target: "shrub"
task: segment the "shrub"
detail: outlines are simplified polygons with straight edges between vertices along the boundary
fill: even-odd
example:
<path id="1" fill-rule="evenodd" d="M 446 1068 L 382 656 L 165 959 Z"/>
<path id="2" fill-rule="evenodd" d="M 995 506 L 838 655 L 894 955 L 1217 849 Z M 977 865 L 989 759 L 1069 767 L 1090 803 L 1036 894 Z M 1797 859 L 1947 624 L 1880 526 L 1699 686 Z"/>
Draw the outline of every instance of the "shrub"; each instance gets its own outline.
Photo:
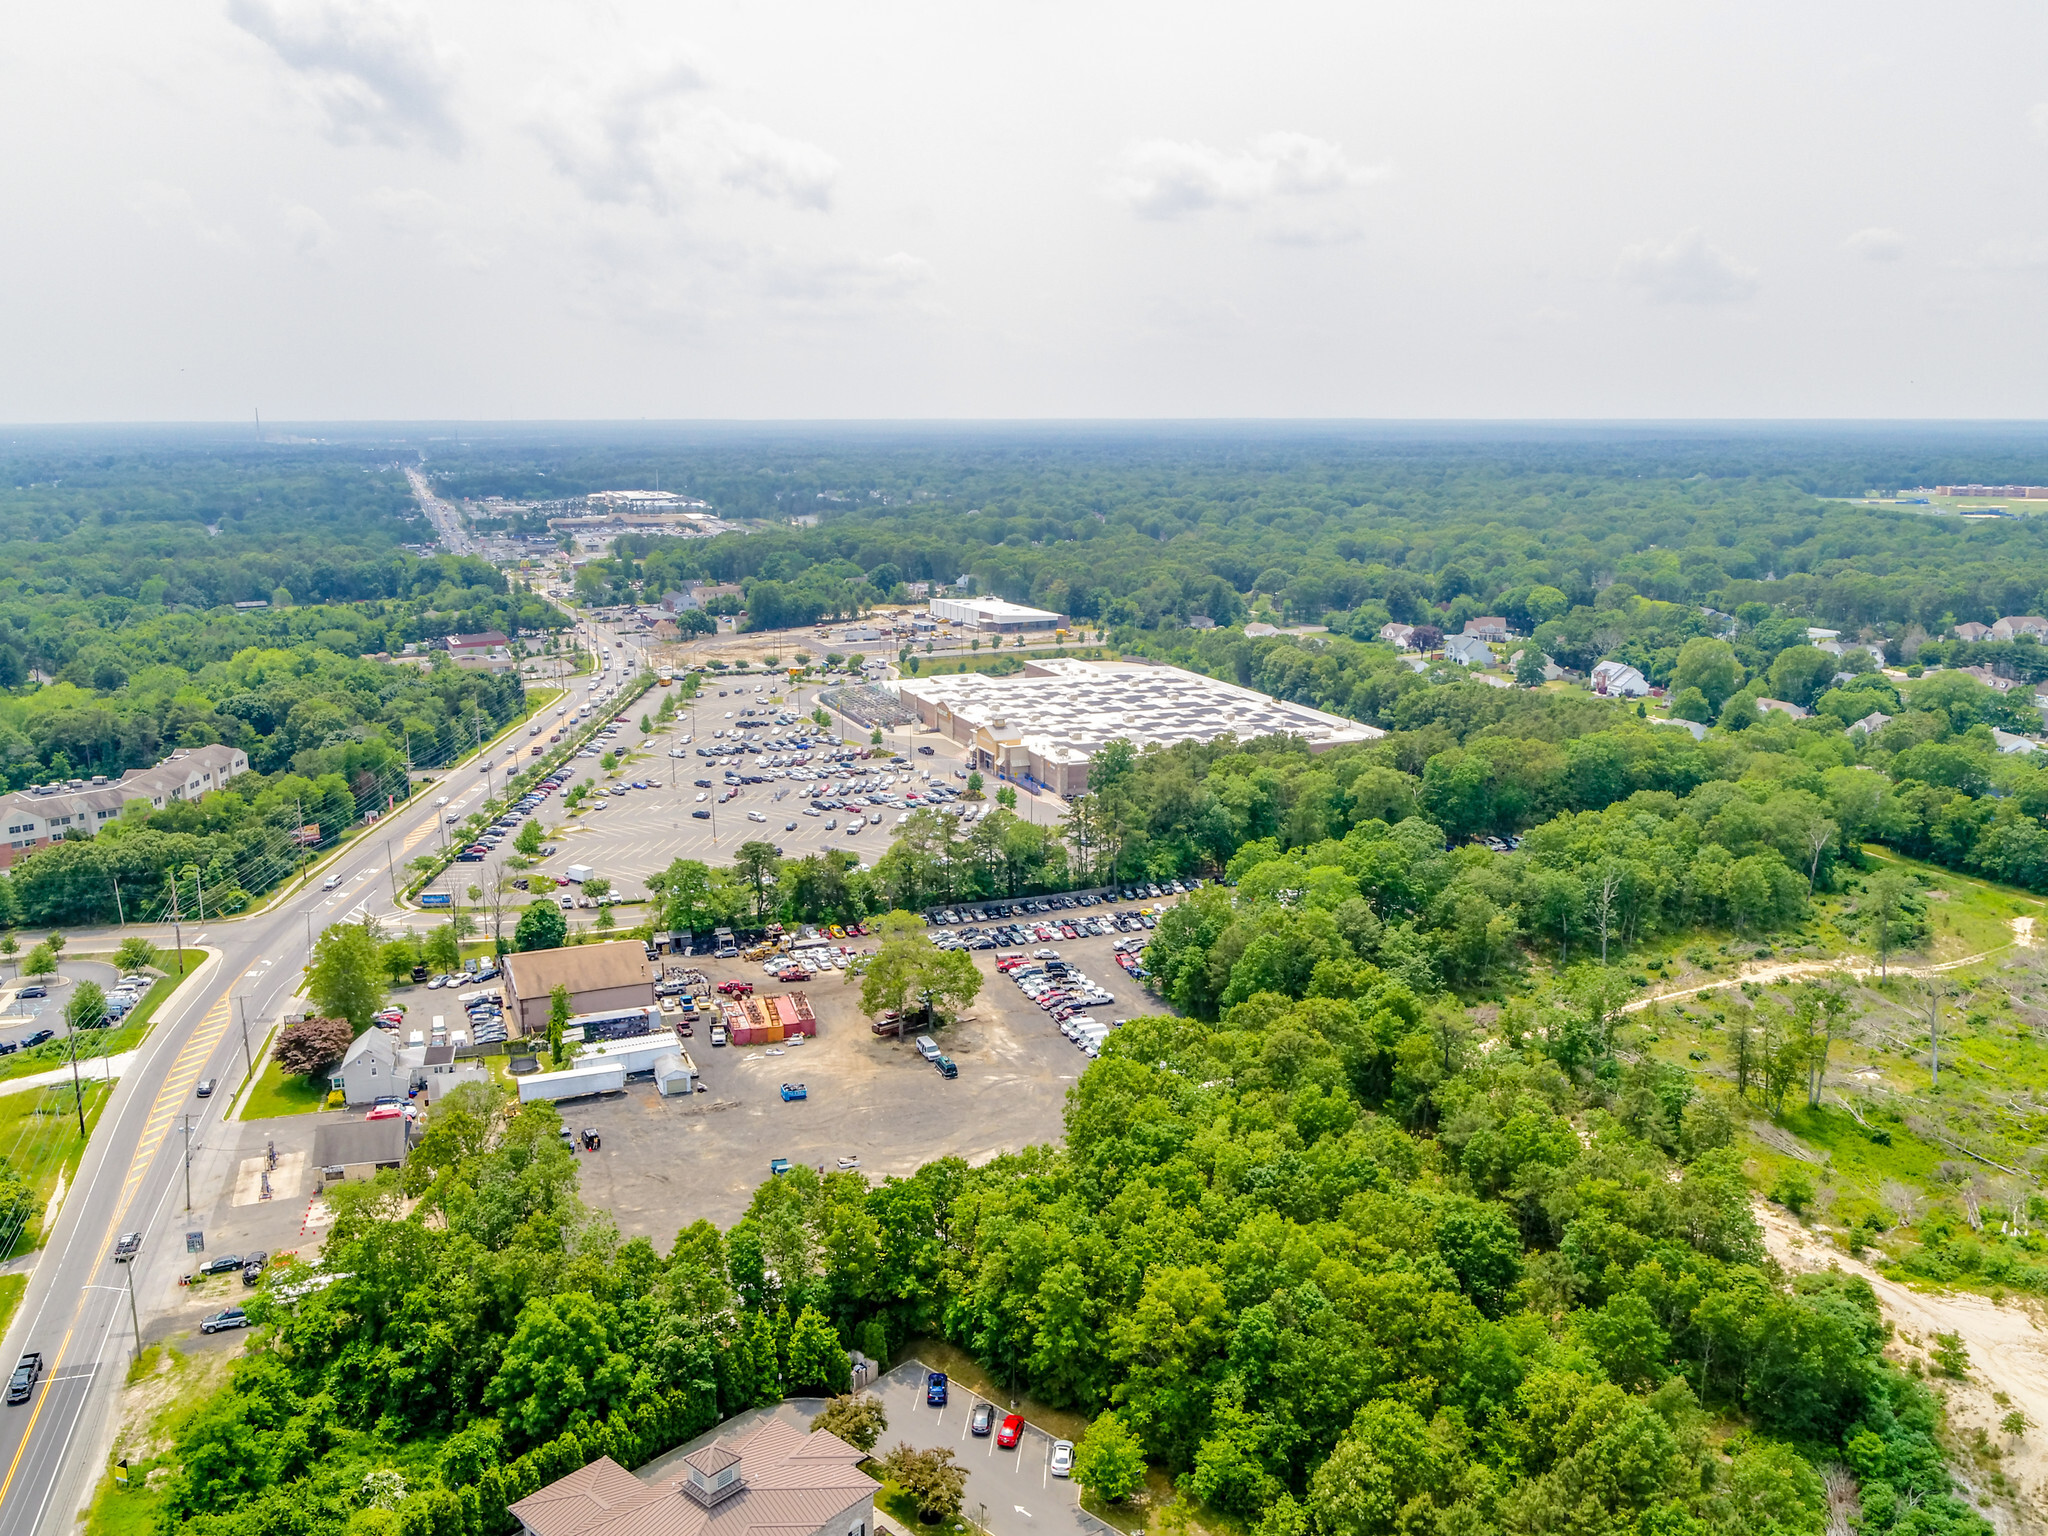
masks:
<path id="1" fill-rule="evenodd" d="M 299 1075 L 310 1075 L 341 1060 L 355 1037 L 354 1029 L 347 1019 L 315 1017 L 288 1026 L 281 1031 L 273 1047 L 272 1056 L 283 1072 Z"/>

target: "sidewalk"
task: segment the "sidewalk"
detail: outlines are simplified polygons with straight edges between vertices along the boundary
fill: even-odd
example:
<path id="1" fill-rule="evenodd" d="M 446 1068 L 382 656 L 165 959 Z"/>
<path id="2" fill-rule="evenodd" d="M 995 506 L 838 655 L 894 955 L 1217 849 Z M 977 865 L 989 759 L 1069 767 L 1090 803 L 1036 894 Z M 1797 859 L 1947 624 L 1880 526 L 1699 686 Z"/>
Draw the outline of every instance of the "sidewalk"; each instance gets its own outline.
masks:
<path id="1" fill-rule="evenodd" d="M 132 1050 L 105 1057 L 82 1058 L 76 1066 L 80 1081 L 103 1081 L 123 1076 L 136 1057 L 136 1052 Z M 73 1080 L 73 1068 L 68 1062 L 60 1068 L 0 1081 L 0 1096 L 33 1089 L 68 1084 Z"/>

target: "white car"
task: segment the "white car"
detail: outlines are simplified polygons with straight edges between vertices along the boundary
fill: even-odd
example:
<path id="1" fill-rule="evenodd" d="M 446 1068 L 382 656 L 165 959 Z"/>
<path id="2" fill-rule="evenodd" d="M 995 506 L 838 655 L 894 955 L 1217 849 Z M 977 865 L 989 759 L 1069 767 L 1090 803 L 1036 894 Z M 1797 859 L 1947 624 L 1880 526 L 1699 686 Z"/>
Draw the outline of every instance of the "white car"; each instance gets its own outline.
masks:
<path id="1" fill-rule="evenodd" d="M 1073 1443 L 1065 1440 L 1056 1440 L 1051 1447 L 1049 1465 L 1051 1475 L 1067 1478 L 1071 1476 L 1074 1454 Z"/>
<path id="2" fill-rule="evenodd" d="M 760 823 L 766 823 L 767 817 L 762 813 L 758 811 L 749 811 L 746 816 L 750 821 Z"/>

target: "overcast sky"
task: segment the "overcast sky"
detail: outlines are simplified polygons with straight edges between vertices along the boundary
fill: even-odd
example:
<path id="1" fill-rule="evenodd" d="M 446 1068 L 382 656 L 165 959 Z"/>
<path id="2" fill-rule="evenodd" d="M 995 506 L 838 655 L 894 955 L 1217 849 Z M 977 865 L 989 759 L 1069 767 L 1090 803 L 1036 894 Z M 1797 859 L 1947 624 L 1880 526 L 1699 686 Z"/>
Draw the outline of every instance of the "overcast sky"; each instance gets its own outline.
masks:
<path id="1" fill-rule="evenodd" d="M 212 419 L 776 417 L 2038 417 L 2048 413 L 2048 15 L 2038 5 L 1287 3 L 893 3 L 883 0 L 540 4 L 525 0 L 100 0 L 17 12 L 1 60 L 0 420 Z"/>

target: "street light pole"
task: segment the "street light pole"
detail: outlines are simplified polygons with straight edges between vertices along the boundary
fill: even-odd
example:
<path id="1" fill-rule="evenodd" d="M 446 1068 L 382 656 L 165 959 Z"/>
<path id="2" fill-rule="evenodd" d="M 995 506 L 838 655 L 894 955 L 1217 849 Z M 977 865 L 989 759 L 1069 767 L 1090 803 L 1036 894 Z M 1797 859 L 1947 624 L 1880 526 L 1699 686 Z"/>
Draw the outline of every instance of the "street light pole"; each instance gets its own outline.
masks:
<path id="1" fill-rule="evenodd" d="M 131 1312 L 131 1324 L 133 1328 L 136 1358 L 140 1359 L 142 1350 L 138 1311 L 136 1304 L 133 1282 L 133 1268 L 139 1257 L 139 1253 L 131 1256 L 124 1268 L 126 1275 L 126 1285 Z"/>

